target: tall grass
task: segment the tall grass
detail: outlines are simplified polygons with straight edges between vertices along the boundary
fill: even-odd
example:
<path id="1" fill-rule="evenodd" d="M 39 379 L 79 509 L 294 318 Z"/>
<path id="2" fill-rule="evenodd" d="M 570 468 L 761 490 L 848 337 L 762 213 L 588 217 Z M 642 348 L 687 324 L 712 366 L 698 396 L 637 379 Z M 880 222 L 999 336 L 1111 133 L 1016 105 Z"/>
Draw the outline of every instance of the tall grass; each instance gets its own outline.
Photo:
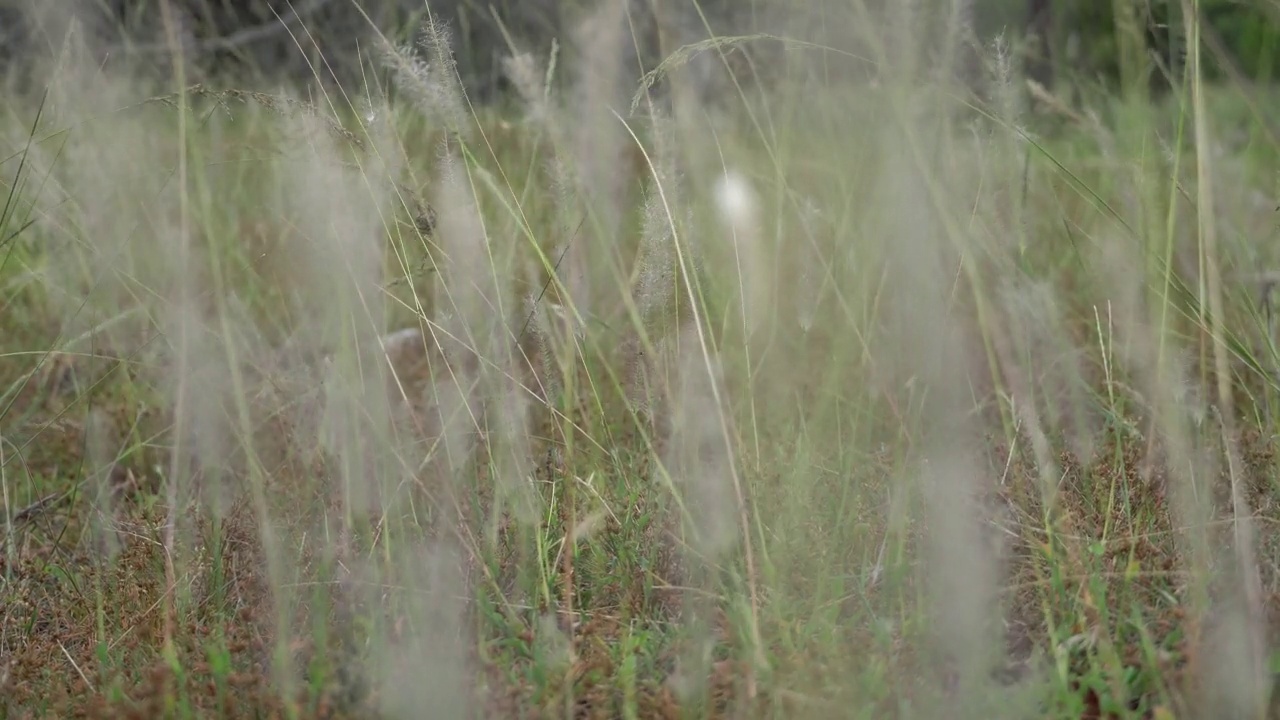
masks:
<path id="1" fill-rule="evenodd" d="M 551 58 L 512 52 L 506 65 L 521 104 L 501 110 L 474 106 L 458 80 L 448 28 L 429 21 L 418 44 L 398 47 L 371 28 L 369 86 L 308 98 L 186 85 L 146 87 L 118 65 L 99 71 L 82 34 L 39 71 L 48 95 L 9 103 L 1 159 L 7 199 L 0 214 L 0 479 L 7 523 L 0 614 L 0 716 L 137 713 L 149 716 L 430 717 L 1261 717 L 1268 710 L 1275 557 L 1272 334 L 1254 285 L 1236 282 L 1243 269 L 1268 269 L 1273 148 L 1231 147 L 1214 114 L 1234 102 L 1272 107 L 1269 90 L 1205 84 L 1194 24 L 1184 82 L 1164 101 L 1094 96 L 1081 108 L 1040 91 L 1033 112 L 1005 37 L 987 46 L 981 92 L 959 82 L 969 36 L 962 2 L 938 24 L 920 6 L 843 8 L 857 33 L 843 47 L 806 42 L 824 33 L 797 20 L 785 33 L 711 39 L 643 78 L 627 78 L 618 48 L 632 42 L 626 4 L 602 2 Z M 718 60 L 726 91 L 710 104 L 680 81 L 694 52 Z M 778 62 L 767 74 L 743 74 L 733 54 Z M 1136 84 L 1137 48 L 1127 48 L 1125 81 Z"/>

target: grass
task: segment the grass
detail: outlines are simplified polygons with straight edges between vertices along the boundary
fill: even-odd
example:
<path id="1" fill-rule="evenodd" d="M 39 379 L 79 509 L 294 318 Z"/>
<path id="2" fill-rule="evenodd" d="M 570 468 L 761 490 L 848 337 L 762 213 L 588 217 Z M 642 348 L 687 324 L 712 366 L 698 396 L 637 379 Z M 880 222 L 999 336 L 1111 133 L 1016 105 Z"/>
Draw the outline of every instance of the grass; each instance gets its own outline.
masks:
<path id="1" fill-rule="evenodd" d="M 1273 88 L 1202 84 L 1193 52 L 1185 79 L 1165 98 L 1089 92 L 1078 106 L 1046 93 L 1027 111 L 1006 50 L 994 49 L 987 99 L 887 72 L 879 85 L 843 83 L 830 68 L 857 59 L 794 40 L 779 85 L 756 85 L 735 58 L 726 100 L 708 107 L 673 91 L 671 109 L 608 83 L 608 56 L 574 66 L 525 57 L 509 65 L 522 105 L 472 108 L 450 75 L 446 41 L 430 28 L 422 60 L 390 48 L 381 59 L 406 99 L 386 105 L 379 90 L 301 99 L 208 86 L 143 87 L 68 55 L 44 72 L 48 92 L 6 103 L 0 155 L 0 487 L 4 509 L 0 582 L 0 717 L 976 717 L 1142 718 L 1271 716 L 1280 579 L 1273 300 L 1278 146 L 1267 119 L 1280 101 Z M 775 35 L 710 41 L 707 52 L 778 46 Z"/>

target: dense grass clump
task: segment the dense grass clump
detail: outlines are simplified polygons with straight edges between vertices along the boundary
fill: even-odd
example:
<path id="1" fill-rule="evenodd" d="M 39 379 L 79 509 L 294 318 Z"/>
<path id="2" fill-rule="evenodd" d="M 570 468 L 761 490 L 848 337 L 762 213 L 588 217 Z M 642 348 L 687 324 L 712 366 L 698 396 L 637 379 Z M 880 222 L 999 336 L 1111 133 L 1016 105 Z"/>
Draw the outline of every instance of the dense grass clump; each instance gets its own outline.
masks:
<path id="1" fill-rule="evenodd" d="M 1280 604 L 1274 315 L 1277 150 L 1274 88 L 1202 81 L 1197 25 L 1187 25 L 1187 66 L 1171 96 L 1064 94 L 1023 80 L 1007 40 L 983 47 L 983 79 L 934 65 L 940 51 L 971 58 L 956 22 L 926 37 L 911 15 L 850 10 L 863 53 L 806 40 L 805 28 L 679 47 L 646 77 L 629 78 L 615 49 L 628 41 L 623 6 L 606 3 L 550 56 L 510 53 L 511 103 L 479 108 L 460 84 L 447 27 L 428 21 L 421 42 L 405 47 L 374 33 L 366 86 L 275 94 L 186 82 L 146 85 L 119 68 L 101 72 L 76 34 L 56 62 L 32 70 L 43 90 L 6 97 L 0 132 L 0 717 L 1026 717 L 1083 718 L 1266 717 L 1270 711 Z"/>

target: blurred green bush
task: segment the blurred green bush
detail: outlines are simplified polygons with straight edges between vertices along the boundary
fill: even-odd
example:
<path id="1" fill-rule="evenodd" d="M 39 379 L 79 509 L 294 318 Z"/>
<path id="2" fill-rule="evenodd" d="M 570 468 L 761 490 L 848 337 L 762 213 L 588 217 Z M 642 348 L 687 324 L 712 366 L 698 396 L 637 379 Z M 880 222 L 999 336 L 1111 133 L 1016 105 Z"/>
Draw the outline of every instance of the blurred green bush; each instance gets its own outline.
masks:
<path id="1" fill-rule="evenodd" d="M 1127 13 L 1138 33 L 1127 41 L 1140 39 L 1153 84 L 1164 84 L 1166 71 L 1178 78 L 1184 63 L 1186 26 L 1180 0 L 1047 0 L 1052 17 L 1049 41 L 1057 74 L 1075 74 L 1111 85 L 1120 82 L 1125 33 L 1119 30 Z M 1272 0 L 1199 0 L 1199 10 L 1204 22 L 1203 70 L 1208 78 L 1223 78 L 1232 66 L 1247 78 L 1265 81 L 1280 76 L 1280 4 Z M 980 35 L 990 37 L 1004 29 L 1024 31 L 1033 0 L 978 0 L 977 23 Z"/>
<path id="2" fill-rule="evenodd" d="M 580 18 L 605 0 L 382 0 L 357 4 L 344 0 L 172 0 L 181 35 L 193 58 L 206 65 L 263 72 L 269 85 L 282 77 L 307 80 L 316 69 L 346 82 L 364 83 L 369 61 L 377 62 L 370 21 L 398 43 L 413 43 L 428 12 L 448 26 L 461 78 L 476 100 L 505 93 L 503 66 L 509 43 L 545 56 L 554 37 L 564 46 Z M 1126 71 L 1130 79 L 1145 71 L 1157 86 L 1180 73 L 1185 47 L 1181 0 L 916 0 L 918 9 L 943 11 L 921 17 L 945 17 L 957 2 L 970 12 L 977 39 L 987 44 L 1000 33 L 1027 52 L 1033 77 L 1059 76 L 1116 86 Z M 625 38 L 618 43 L 628 84 L 681 44 L 705 38 L 703 17 L 716 33 L 768 32 L 807 35 L 809 40 L 840 45 L 861 40 L 834 36 L 864 33 L 865 26 L 838 18 L 858 15 L 849 0 L 624 0 L 630 19 L 620 19 Z M 57 51 L 65 31 L 66 10 L 75 8 L 106 58 L 129 46 L 153 58 L 160 73 L 169 47 L 161 31 L 157 0 L 105 0 L 34 3 L 29 0 L 0 0 L 0 63 L 22 62 Z M 1227 74 L 1223 56 L 1248 79 L 1269 80 L 1280 75 L 1280 0 L 1199 0 L 1207 30 L 1204 72 L 1211 78 Z M 1035 67 L 1037 49 L 1016 42 L 1027 37 L 1032 13 L 1038 8 L 1048 17 L 1036 26 L 1047 35 L 1048 62 Z M 869 7 L 883 11 L 907 0 L 866 0 Z"/>

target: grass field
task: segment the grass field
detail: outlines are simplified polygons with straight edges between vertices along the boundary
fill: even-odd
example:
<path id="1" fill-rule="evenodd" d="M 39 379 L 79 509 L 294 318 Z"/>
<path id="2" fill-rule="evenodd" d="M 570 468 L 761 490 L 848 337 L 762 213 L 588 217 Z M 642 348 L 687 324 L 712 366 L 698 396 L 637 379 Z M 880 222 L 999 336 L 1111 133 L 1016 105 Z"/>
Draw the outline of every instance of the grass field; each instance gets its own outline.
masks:
<path id="1" fill-rule="evenodd" d="M 1270 85 L 1202 82 L 1194 64 L 1170 94 L 1029 93 L 997 51 L 985 102 L 944 83 L 837 81 L 841 54 L 799 45 L 772 90 L 741 77 L 715 105 L 674 94 L 674 113 L 605 81 L 601 66 L 559 66 L 572 91 L 550 90 L 546 57 L 510 64 L 521 104 L 472 108 L 430 42 L 419 59 L 388 52 L 398 101 L 353 88 L 302 99 L 185 82 L 149 87 L 68 54 L 0 114 L 0 717 L 1191 718 L 1268 718 L 1280 659 L 1280 494 L 1274 409 L 1280 400 L 1271 288 L 1280 280 L 1278 94 Z"/>

